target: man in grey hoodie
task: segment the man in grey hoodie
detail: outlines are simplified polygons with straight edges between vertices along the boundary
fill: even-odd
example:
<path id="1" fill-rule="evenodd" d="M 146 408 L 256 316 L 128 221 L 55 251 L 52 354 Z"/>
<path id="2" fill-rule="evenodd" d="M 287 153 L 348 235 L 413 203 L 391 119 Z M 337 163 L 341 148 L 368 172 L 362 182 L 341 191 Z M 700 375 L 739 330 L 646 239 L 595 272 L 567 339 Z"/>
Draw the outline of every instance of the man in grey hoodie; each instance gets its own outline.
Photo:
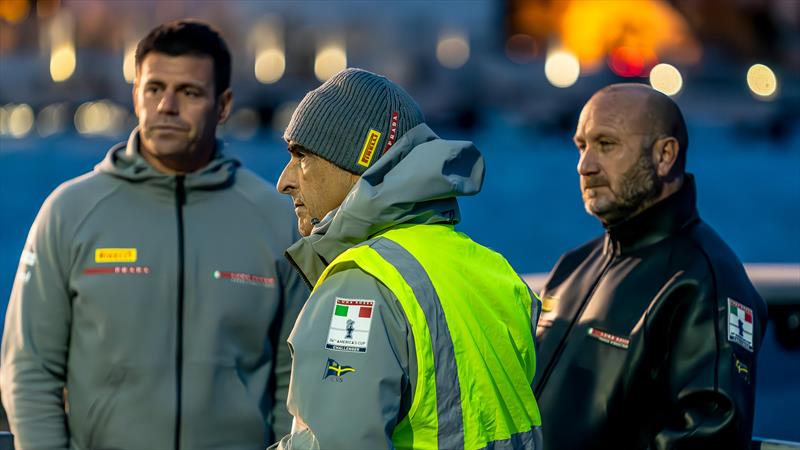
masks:
<path id="1" fill-rule="evenodd" d="M 295 111 L 284 135 L 291 157 L 278 182 L 278 190 L 292 197 L 302 237 L 286 254 L 313 289 L 289 339 L 294 354 L 288 406 L 294 418 L 293 434 L 280 441 L 282 448 L 360 449 L 401 448 L 477 449 L 482 448 L 540 448 L 540 417 L 531 387 L 535 368 L 534 330 L 541 304 L 503 257 L 453 229 L 460 220 L 457 196 L 478 194 L 484 175 L 484 159 L 471 142 L 442 140 L 428 127 L 418 106 L 404 90 L 384 77 L 359 69 L 346 69 L 306 96 Z"/>
<path id="2" fill-rule="evenodd" d="M 157 27 L 138 44 L 133 99 L 139 123 L 127 142 L 114 146 L 93 172 L 62 184 L 46 200 L 30 232 L 11 294 L 3 338 L 0 386 L 18 449 L 190 449 L 198 448 L 261 449 L 289 430 L 290 418 L 285 407 L 291 361 L 285 341 L 308 291 L 281 255 L 297 236 L 289 208 L 267 183 L 224 154 L 215 134 L 217 125 L 225 121 L 231 109 L 230 54 L 220 35 L 206 24 L 182 20 Z"/>

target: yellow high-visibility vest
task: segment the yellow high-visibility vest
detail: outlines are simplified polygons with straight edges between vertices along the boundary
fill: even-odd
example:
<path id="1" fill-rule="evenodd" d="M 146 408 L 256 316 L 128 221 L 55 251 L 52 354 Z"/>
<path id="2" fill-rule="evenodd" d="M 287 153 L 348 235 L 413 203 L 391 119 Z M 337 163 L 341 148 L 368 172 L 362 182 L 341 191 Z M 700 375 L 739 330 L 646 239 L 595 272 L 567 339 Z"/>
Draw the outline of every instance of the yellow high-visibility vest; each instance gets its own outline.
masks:
<path id="1" fill-rule="evenodd" d="M 535 371 L 535 354 L 533 328 L 540 302 L 501 255 L 474 242 L 448 225 L 409 225 L 394 228 L 344 252 L 328 266 L 316 284 L 315 289 L 342 263 L 353 263 L 385 285 L 398 298 L 412 329 L 416 352 L 417 374 L 413 400 L 407 415 L 395 428 L 392 440 L 397 449 L 479 449 L 491 444 L 528 442 L 533 427 L 541 425 L 539 410 L 531 388 Z"/>

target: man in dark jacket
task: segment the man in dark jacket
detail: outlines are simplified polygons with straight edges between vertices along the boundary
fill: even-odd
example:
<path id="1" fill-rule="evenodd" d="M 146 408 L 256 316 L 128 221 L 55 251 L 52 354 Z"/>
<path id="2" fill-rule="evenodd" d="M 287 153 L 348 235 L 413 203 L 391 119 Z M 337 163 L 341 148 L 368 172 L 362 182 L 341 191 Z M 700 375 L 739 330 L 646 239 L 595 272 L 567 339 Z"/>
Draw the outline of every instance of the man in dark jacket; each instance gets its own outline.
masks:
<path id="1" fill-rule="evenodd" d="M 606 234 L 562 256 L 551 273 L 542 294 L 543 308 L 537 334 L 539 361 L 535 389 L 545 427 L 545 449 L 749 449 L 753 419 L 756 360 L 766 321 L 766 305 L 753 288 L 738 258 L 709 226 L 700 219 L 695 205 L 695 178 L 684 171 L 688 137 L 681 112 L 671 99 L 643 84 L 612 85 L 596 93 L 582 110 L 574 140 L 580 154 L 577 168 L 586 211 L 601 220 Z"/>

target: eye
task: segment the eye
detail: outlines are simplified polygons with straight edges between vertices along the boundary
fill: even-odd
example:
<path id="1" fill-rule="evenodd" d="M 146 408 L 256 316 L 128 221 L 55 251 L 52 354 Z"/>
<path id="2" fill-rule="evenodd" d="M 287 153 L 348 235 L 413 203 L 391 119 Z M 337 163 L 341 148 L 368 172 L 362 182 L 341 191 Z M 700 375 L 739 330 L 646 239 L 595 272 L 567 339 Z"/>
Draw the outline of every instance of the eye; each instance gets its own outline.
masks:
<path id="1" fill-rule="evenodd" d="M 200 96 L 200 92 L 198 90 L 190 88 L 186 88 L 188 89 L 184 89 L 184 94 L 189 97 L 192 98 L 196 98 Z"/>
<path id="2" fill-rule="evenodd" d="M 156 85 L 147 85 L 144 90 L 146 94 L 154 94 L 160 92 L 160 87 Z"/>
<path id="3" fill-rule="evenodd" d="M 304 161 L 305 157 L 305 153 L 302 152 L 296 149 L 291 149 L 289 150 L 290 156 L 290 161 L 293 163 L 301 163 Z"/>
<path id="4" fill-rule="evenodd" d="M 601 150 L 608 150 L 616 144 L 612 141 L 606 139 L 602 139 L 597 142 L 600 146 Z"/>

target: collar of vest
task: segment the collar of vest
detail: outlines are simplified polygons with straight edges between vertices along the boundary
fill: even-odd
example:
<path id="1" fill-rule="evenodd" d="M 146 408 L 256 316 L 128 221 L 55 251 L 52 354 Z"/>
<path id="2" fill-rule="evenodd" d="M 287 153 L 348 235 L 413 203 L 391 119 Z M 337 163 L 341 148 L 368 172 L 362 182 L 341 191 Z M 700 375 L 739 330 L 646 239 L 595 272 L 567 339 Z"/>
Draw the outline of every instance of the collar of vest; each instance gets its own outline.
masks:
<path id="1" fill-rule="evenodd" d="M 286 252 L 287 259 L 300 271 L 309 285 L 314 285 L 328 264 L 344 251 L 384 231 L 400 225 L 433 224 L 457 224 L 460 220 L 460 211 L 456 197 L 476 194 L 481 190 L 485 169 L 483 157 L 476 147 L 469 141 L 452 141 L 441 139 L 425 124 L 420 124 L 401 137 L 384 156 L 364 173 L 338 208 L 327 215 L 311 234 L 292 245 Z"/>

